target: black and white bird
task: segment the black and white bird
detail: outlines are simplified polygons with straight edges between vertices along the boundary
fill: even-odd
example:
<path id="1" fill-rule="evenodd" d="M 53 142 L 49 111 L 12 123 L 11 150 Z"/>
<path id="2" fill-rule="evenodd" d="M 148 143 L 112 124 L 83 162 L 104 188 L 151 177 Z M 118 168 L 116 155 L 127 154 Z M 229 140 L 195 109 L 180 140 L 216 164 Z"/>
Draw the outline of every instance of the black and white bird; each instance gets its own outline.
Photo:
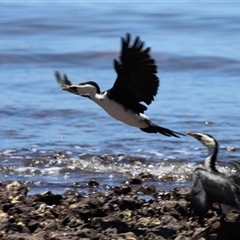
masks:
<path id="1" fill-rule="evenodd" d="M 152 123 L 148 117 L 144 113 L 147 109 L 146 105 L 142 104 L 144 103 L 150 105 L 157 93 L 159 85 L 159 80 L 157 76 L 157 67 L 154 61 L 149 54 L 150 48 L 144 49 L 144 43 L 137 37 L 131 46 L 131 39 L 130 34 L 126 34 L 126 39 L 122 38 L 122 45 L 120 61 L 114 60 L 114 67 L 117 74 L 117 78 L 112 88 L 106 91 L 101 92 L 97 83 L 90 81 L 77 84 L 72 84 L 66 75 L 61 76 L 59 72 L 54 72 L 58 82 L 62 88 L 64 90 L 74 94 L 89 98 L 101 107 L 112 117 L 128 125 L 136 127 L 145 132 L 150 133 L 159 133 L 169 137 L 171 136 L 178 137 L 185 134 L 179 133 Z"/>
<path id="2" fill-rule="evenodd" d="M 218 150 L 218 142 L 210 135 L 201 133 L 187 132 L 187 135 L 191 136 L 199 140 L 202 144 L 208 148 L 208 155 L 204 163 L 204 167 L 198 167 L 194 170 L 193 175 L 193 184 L 191 192 L 191 206 L 195 214 L 202 219 L 209 209 L 213 203 L 218 203 L 221 205 L 222 213 L 222 220 L 233 210 L 240 211 L 240 177 L 235 175 L 228 175 L 221 173 L 216 169 L 216 165 Z"/>

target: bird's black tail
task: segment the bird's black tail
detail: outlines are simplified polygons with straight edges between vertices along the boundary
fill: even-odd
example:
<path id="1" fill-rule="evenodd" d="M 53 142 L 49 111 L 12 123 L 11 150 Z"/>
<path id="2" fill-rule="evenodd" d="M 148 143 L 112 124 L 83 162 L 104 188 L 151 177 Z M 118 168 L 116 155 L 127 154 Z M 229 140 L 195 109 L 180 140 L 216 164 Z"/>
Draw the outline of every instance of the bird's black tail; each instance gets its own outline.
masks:
<path id="1" fill-rule="evenodd" d="M 173 136 L 179 138 L 181 137 L 177 135 L 185 136 L 184 134 L 176 132 L 166 128 L 164 128 L 153 123 L 149 120 L 146 120 L 149 126 L 149 127 L 144 128 L 140 128 L 140 130 L 141 130 L 148 133 L 159 133 L 169 137 Z"/>

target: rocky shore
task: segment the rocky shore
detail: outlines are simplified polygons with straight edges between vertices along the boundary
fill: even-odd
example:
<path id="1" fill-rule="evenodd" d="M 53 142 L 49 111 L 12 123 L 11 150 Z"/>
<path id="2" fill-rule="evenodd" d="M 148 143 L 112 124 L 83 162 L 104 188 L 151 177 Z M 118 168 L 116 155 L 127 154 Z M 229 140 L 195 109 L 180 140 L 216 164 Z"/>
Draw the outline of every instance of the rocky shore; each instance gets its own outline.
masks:
<path id="1" fill-rule="evenodd" d="M 92 193 L 88 194 L 78 191 L 68 191 L 60 195 L 49 192 L 34 195 L 28 194 L 28 187 L 18 182 L 1 182 L 0 195 L 0 240 L 76 240 L 80 239 L 85 240 L 128 240 L 143 239 L 162 240 L 166 239 L 183 240 L 228 240 L 232 239 L 236 240 L 240 239 L 240 223 L 234 223 L 232 219 L 228 219 L 228 221 L 219 221 L 220 209 L 217 204 L 208 213 L 202 223 L 198 223 L 197 219 L 192 217 L 189 206 L 190 189 L 174 189 L 171 191 L 157 191 L 153 185 L 138 185 L 140 186 L 125 185 L 111 188 L 107 191 L 99 191 L 97 183 L 90 185 Z"/>

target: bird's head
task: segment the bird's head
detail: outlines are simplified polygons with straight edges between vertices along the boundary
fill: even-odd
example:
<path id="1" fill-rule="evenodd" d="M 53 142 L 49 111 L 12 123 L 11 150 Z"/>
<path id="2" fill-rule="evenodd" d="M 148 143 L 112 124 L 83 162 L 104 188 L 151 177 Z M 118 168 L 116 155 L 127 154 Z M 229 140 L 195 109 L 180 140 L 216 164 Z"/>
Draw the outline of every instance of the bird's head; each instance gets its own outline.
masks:
<path id="1" fill-rule="evenodd" d="M 214 137 L 208 134 L 200 133 L 191 132 L 187 132 L 186 134 L 193 137 L 198 140 L 205 146 L 208 148 L 209 152 L 209 154 L 211 154 L 216 151 L 218 151 L 218 143 Z"/>
<path id="2" fill-rule="evenodd" d="M 208 148 L 216 148 L 217 144 L 218 145 L 216 140 L 211 135 L 202 133 L 188 132 L 186 134 L 193 137 L 198 140 L 205 146 Z"/>
<path id="3" fill-rule="evenodd" d="M 66 85 L 62 87 L 62 90 L 67 91 L 74 94 L 79 95 L 83 97 L 87 97 L 91 98 L 92 95 L 98 94 L 100 93 L 100 89 L 97 83 L 90 81 L 88 82 L 87 82 L 76 84 L 70 85 Z"/>

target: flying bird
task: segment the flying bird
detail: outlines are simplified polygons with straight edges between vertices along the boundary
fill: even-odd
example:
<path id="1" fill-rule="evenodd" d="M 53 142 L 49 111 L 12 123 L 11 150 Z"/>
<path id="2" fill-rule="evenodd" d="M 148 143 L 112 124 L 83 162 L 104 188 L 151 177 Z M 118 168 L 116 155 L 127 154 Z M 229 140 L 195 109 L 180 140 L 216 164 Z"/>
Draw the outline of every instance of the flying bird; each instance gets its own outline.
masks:
<path id="1" fill-rule="evenodd" d="M 193 184 L 191 192 L 191 207 L 196 215 L 201 219 L 205 215 L 212 204 L 217 202 L 221 205 L 222 213 L 222 220 L 233 210 L 240 211 L 240 177 L 236 175 L 227 175 L 218 171 L 216 168 L 216 164 L 218 151 L 218 143 L 215 138 L 210 135 L 201 133 L 187 132 L 187 135 L 191 136 L 200 141 L 203 145 L 207 147 L 208 151 L 208 155 L 204 163 L 204 167 L 198 167 L 194 170 L 193 175 Z"/>
<path id="2" fill-rule="evenodd" d="M 122 46 L 120 60 L 114 60 L 114 67 L 117 74 L 117 78 L 111 89 L 101 92 L 97 83 L 90 81 L 77 84 L 72 84 L 66 75 L 61 75 L 57 70 L 55 73 L 56 78 L 63 90 L 83 97 L 87 97 L 104 109 L 110 116 L 128 125 L 139 128 L 141 130 L 148 133 L 159 133 L 169 137 L 172 136 L 179 138 L 179 135 L 185 135 L 154 124 L 144 113 L 147 109 L 146 105 L 150 105 L 157 93 L 159 85 L 159 80 L 157 76 L 157 67 L 154 61 L 149 54 L 151 48 L 144 48 L 144 43 L 137 36 L 131 45 L 131 35 L 127 33 L 126 38 L 122 38 Z"/>

